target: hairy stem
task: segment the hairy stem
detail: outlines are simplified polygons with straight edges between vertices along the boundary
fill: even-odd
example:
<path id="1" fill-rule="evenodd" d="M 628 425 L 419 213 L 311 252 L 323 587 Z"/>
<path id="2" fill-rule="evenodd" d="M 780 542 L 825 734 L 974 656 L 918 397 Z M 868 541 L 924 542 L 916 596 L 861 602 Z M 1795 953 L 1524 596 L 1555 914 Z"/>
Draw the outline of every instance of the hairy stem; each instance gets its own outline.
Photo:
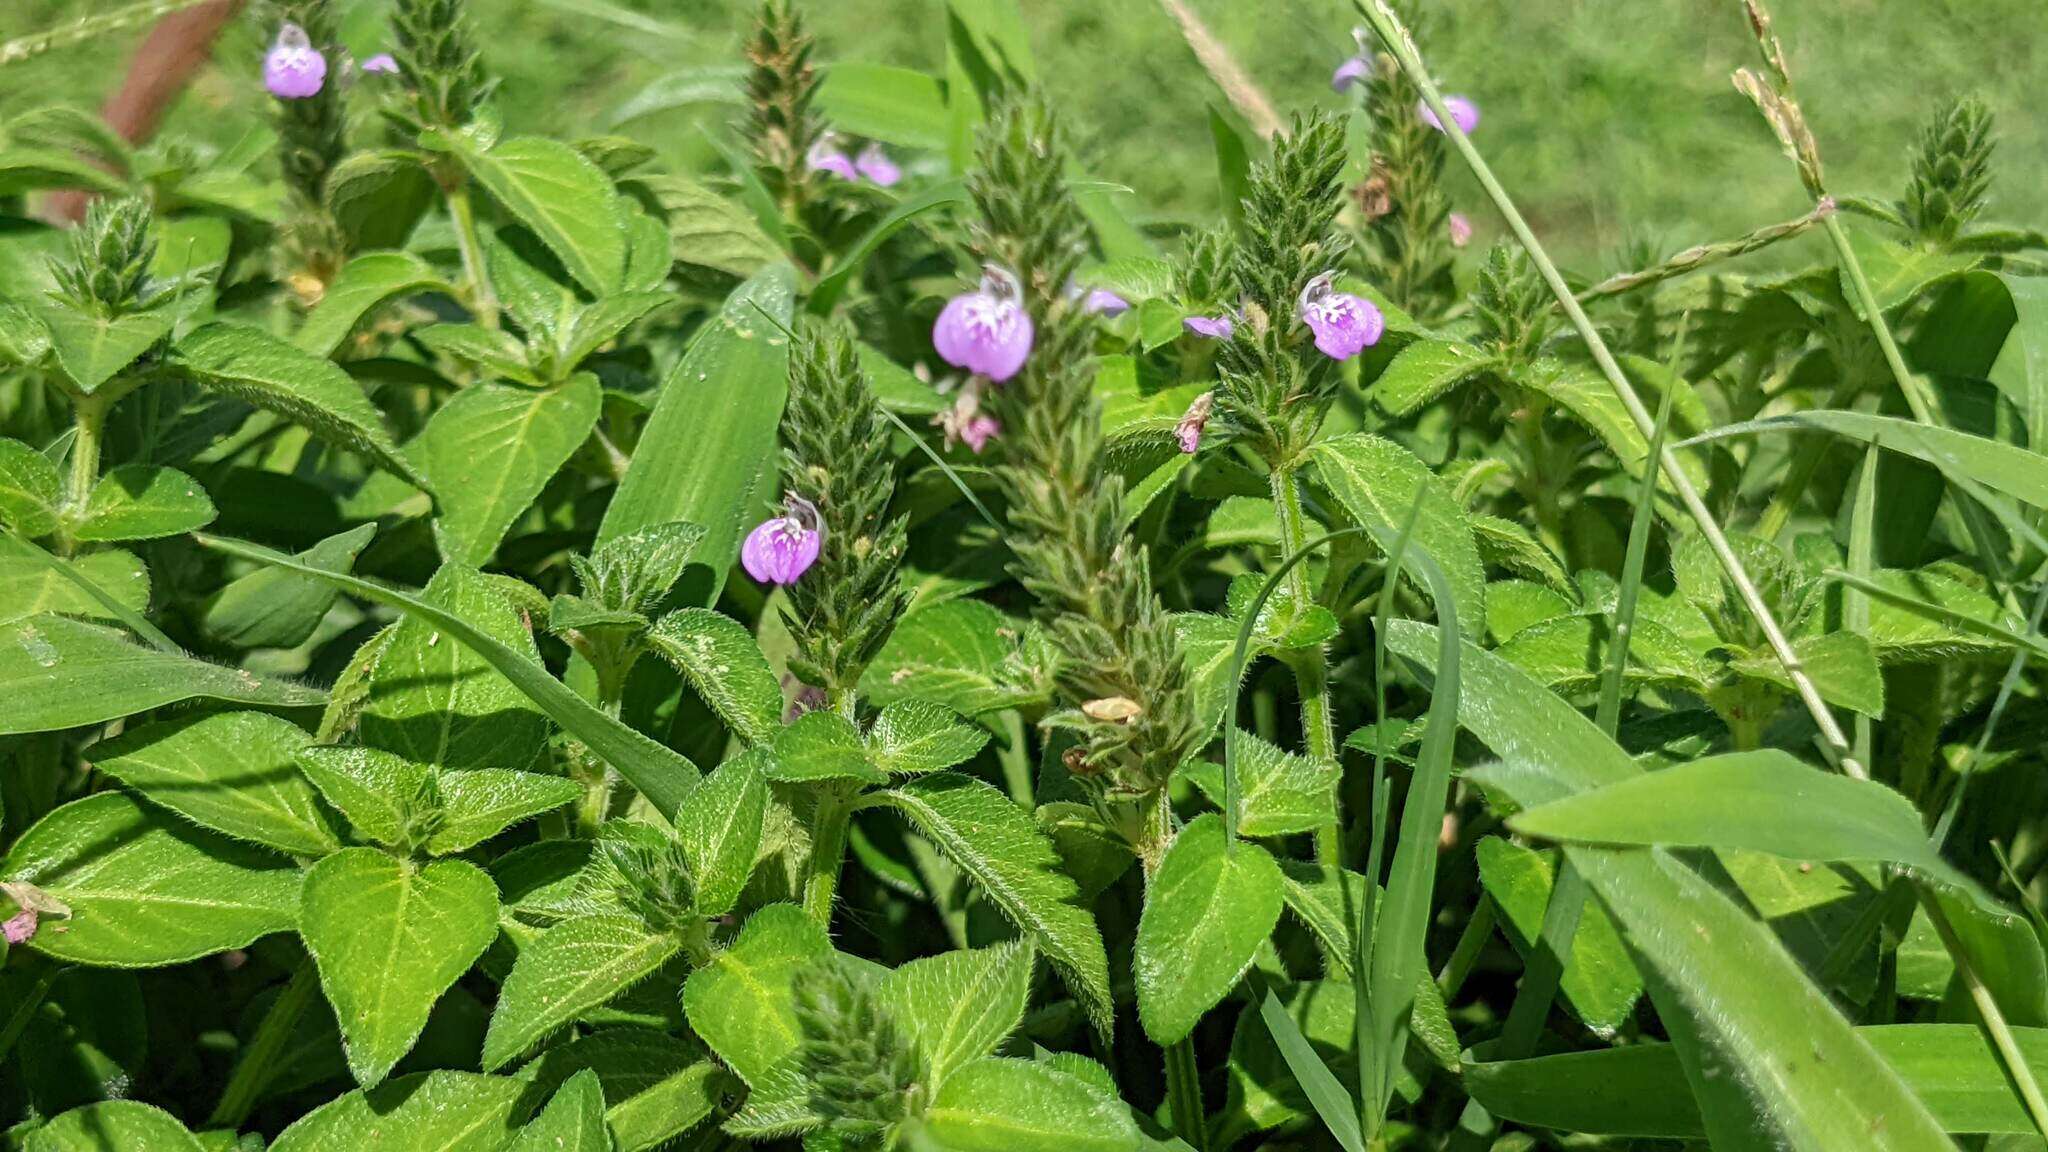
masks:
<path id="1" fill-rule="evenodd" d="M 1639 430 L 1646 438 L 1654 433 L 1655 421 L 1563 277 L 1471 140 L 1456 124 L 1409 35 L 1384 0 L 1355 0 L 1358 8 L 1417 87 L 1456 148 L 1529 255 Z M 1667 446 L 1660 453 L 1659 463 L 1667 479 L 1761 629 L 1815 723 L 1830 755 L 1843 772 L 1857 779 L 1868 779 L 1868 770 L 1852 756 L 1847 735 L 1824 701 L 1756 585 L 1727 541 L 1727 536 L 1682 468 L 1677 452 Z"/>
<path id="2" fill-rule="evenodd" d="M 848 828 L 853 809 L 852 804 L 836 790 L 828 788 L 820 794 L 811 832 L 812 844 L 804 895 L 804 907 L 814 920 L 829 928 L 838 882 L 846 847 Z"/>
<path id="3" fill-rule="evenodd" d="M 70 467 L 65 496 L 67 517 L 58 539 L 59 554 L 69 556 L 77 545 L 71 535 L 72 523 L 83 514 L 92 491 L 99 480 L 104 426 L 112 402 L 102 396 L 83 395 L 73 399 L 75 435 L 70 452 Z"/>
<path id="4" fill-rule="evenodd" d="M 498 305 L 486 272 L 483 251 L 475 219 L 471 194 L 466 180 L 458 180 L 446 189 L 446 199 L 461 255 L 468 295 L 468 303 L 478 324 L 488 328 L 498 328 Z"/>
<path id="5" fill-rule="evenodd" d="M 1290 653 L 1287 660 L 1297 683 L 1305 744 L 1310 758 L 1319 762 L 1337 762 L 1327 662 L 1322 648 Z M 1270 472 L 1273 498 L 1282 528 L 1283 563 L 1298 555 L 1307 543 L 1307 524 L 1293 467 L 1281 467 Z M 1318 828 L 1315 839 L 1318 858 L 1328 866 L 1340 867 L 1342 859 L 1338 822 Z M 1295 564 L 1287 577 L 1297 613 L 1304 611 L 1313 603 L 1305 564 Z"/>

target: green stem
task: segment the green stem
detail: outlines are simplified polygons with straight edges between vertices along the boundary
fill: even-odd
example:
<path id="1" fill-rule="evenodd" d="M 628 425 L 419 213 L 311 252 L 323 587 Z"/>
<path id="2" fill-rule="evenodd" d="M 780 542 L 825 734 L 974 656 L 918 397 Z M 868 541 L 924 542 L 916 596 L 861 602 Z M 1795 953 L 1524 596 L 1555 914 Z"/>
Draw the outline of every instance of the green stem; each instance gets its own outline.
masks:
<path id="1" fill-rule="evenodd" d="M 1497 919 L 1493 899 L 1482 894 L 1478 905 L 1469 919 L 1441 973 L 1437 977 L 1438 986 L 1446 1002 L 1454 999 L 1491 938 Z"/>
<path id="2" fill-rule="evenodd" d="M 468 302 L 477 323 L 488 328 L 498 328 L 498 305 L 486 272 L 483 251 L 475 219 L 472 201 L 467 182 L 459 178 L 444 192 L 456 234 L 469 294 Z"/>
<path id="3" fill-rule="evenodd" d="M 36 1014 L 54 981 L 63 969 L 54 966 L 46 969 L 36 981 L 17 1002 L 11 1015 L 0 1023 L 0 1061 L 4 1061 L 19 1037 Z"/>
<path id="4" fill-rule="evenodd" d="M 1456 126 L 1413 41 L 1386 0 L 1355 0 L 1358 9 L 1417 87 L 1446 130 L 1447 135 L 1531 259 L 1644 438 L 1654 434 L 1655 421 L 1563 277 L 1499 181 L 1463 131 Z M 1665 447 L 1658 462 L 1674 490 L 1762 631 L 1815 723 L 1831 759 L 1852 778 L 1868 779 L 1867 769 L 1851 755 L 1848 736 L 1819 693 L 1751 576 L 1729 543 L 1726 534 L 1686 474 L 1674 449 Z"/>
<path id="5" fill-rule="evenodd" d="M 104 427 L 112 403 L 100 396 L 79 395 L 73 397 L 75 433 L 70 452 L 70 468 L 65 497 L 65 522 L 58 538 L 59 553 L 68 557 L 77 545 L 71 536 L 71 525 L 82 516 L 90 496 L 99 479 Z"/>
<path id="6" fill-rule="evenodd" d="M 248 1047 L 237 1062 L 228 1084 L 208 1121 L 208 1127 L 234 1130 L 241 1126 L 279 1068 L 279 1057 L 318 987 L 317 974 L 310 956 L 300 962 L 287 984 L 268 1009 Z"/>
<path id="7" fill-rule="evenodd" d="M 804 907 L 813 919 L 829 929 L 847 838 L 848 827 L 853 805 L 835 789 L 829 787 L 820 794 L 812 829 L 812 844 L 804 895 Z"/>
<path id="8" fill-rule="evenodd" d="M 999 760 L 1007 789 L 1017 803 L 1028 810 L 1035 808 L 1034 772 L 1030 757 L 1026 730 L 1020 713 L 1013 708 L 1000 713 L 999 719 L 1006 744 L 999 751 Z"/>
<path id="9" fill-rule="evenodd" d="M 1921 903 L 1952 959 L 1956 970 L 1980 1016 L 1985 1030 L 2000 1054 L 2038 1132 L 2048 1139 L 2048 1100 L 1991 993 L 1976 972 L 1938 900 L 1929 892 L 1922 890 Z"/>
<path id="10" fill-rule="evenodd" d="M 1206 1120 L 1199 1079 L 1199 1068 L 1191 1038 L 1185 1038 L 1165 1048 L 1165 1066 L 1168 1100 L 1171 1112 L 1174 1133 L 1198 1152 L 1208 1152 Z"/>
<path id="11" fill-rule="evenodd" d="M 1291 653 L 1287 661 L 1297 683 L 1305 745 L 1311 760 L 1323 763 L 1338 762 L 1325 655 L 1320 646 L 1312 650 Z M 1302 552 L 1307 542 L 1307 524 L 1293 467 L 1275 467 L 1269 474 L 1274 502 L 1282 529 L 1283 563 Z M 1318 859 L 1332 867 L 1341 867 L 1340 819 L 1316 830 L 1315 841 Z M 1288 576 L 1295 612 L 1303 612 L 1313 603 L 1305 564 L 1295 564 Z"/>
<path id="12" fill-rule="evenodd" d="M 597 771 L 585 780 L 585 791 L 576 808 L 576 826 L 579 837 L 594 840 L 609 814 L 612 796 L 619 778 L 617 771 L 586 748 L 583 752 L 587 769 L 593 765 Z M 600 684 L 598 706 L 608 716 L 616 721 L 621 713 L 625 677 L 623 673 L 607 670 L 614 666 L 608 661 L 597 665 Z"/>

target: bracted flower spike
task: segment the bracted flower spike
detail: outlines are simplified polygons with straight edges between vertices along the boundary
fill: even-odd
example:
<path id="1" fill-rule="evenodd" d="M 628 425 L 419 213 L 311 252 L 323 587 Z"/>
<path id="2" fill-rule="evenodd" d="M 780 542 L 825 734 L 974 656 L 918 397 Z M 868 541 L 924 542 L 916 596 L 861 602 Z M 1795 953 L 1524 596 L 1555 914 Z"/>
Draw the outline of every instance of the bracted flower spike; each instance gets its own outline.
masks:
<path id="1" fill-rule="evenodd" d="M 1001 384 L 1017 374 L 1030 354 L 1035 336 L 1034 323 L 1021 302 L 1021 287 L 1014 274 L 993 265 L 986 265 L 978 290 L 953 297 L 942 310 L 933 328 L 933 343 L 940 356 L 949 363 Z"/>
<path id="2" fill-rule="evenodd" d="M 787 585 L 795 583 L 819 558 L 823 532 L 817 508 L 810 502 L 793 494 L 786 494 L 784 515 L 766 520 L 754 529 L 743 543 L 741 554 L 742 565 L 753 579 L 764 584 Z"/>
<path id="3" fill-rule="evenodd" d="M 328 67 L 325 56 L 313 46 L 305 30 L 295 23 L 282 24 L 264 62 L 264 80 L 267 90 L 277 98 L 291 100 L 310 98 L 319 94 L 324 85 Z"/>
<path id="4" fill-rule="evenodd" d="M 1384 319 L 1379 309 L 1369 301 L 1355 295 L 1333 289 L 1334 271 L 1326 271 L 1312 279 L 1300 295 L 1299 316 L 1312 331 L 1316 347 L 1331 359 L 1344 360 L 1377 343 L 1384 331 Z"/>

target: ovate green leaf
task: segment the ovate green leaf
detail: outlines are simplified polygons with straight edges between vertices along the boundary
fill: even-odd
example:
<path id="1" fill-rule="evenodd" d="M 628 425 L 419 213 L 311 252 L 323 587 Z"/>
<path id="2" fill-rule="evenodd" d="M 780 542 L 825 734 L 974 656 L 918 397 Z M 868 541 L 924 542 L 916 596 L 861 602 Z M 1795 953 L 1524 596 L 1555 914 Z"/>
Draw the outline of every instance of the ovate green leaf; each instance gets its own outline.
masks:
<path id="1" fill-rule="evenodd" d="M 341 842 L 309 783 L 298 769 L 295 755 L 312 741 L 302 729 L 267 713 L 240 711 L 191 715 L 134 729 L 89 748 L 84 755 L 94 766 L 150 799 L 209 829 L 295 855 L 317 857 L 337 849 Z"/>
<path id="2" fill-rule="evenodd" d="M 1282 906 L 1280 873 L 1269 852 L 1254 843 L 1227 843 L 1222 818 L 1209 813 L 1184 826 L 1168 849 L 1147 893 L 1134 947 L 1133 964 L 1141 1024 L 1149 1036 L 1163 1047 L 1185 1039 L 1203 1015 L 1232 991 L 1277 923 Z"/>

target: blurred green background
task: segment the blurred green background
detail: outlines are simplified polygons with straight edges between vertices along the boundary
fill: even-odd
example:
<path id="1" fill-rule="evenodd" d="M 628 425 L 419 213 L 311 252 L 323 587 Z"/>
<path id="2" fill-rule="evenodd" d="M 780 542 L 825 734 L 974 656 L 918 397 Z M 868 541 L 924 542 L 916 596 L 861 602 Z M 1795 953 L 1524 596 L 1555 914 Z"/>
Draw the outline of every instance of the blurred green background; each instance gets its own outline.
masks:
<path id="1" fill-rule="evenodd" d="M 1738 0 L 1417 0 L 1428 16 L 1423 45 L 1447 90 L 1470 94 L 1485 113 L 1476 138 L 1533 221 L 1572 262 L 1591 272 L 1613 263 L 1622 244 L 1642 240 L 1666 250 L 1743 231 L 1803 210 L 1804 194 L 1757 115 L 1727 82 L 1731 69 L 1755 60 Z M 2048 88 L 2048 30 L 2040 0 L 1777 0 L 1776 17 L 1836 190 L 1894 198 L 1903 184 L 1906 152 L 1926 115 L 1946 97 L 1974 90 L 1998 111 L 2001 143 L 1993 214 L 2038 224 L 2035 192 L 2048 180 L 2048 123 L 2032 114 L 2031 100 Z M 1167 218 L 1212 214 L 1217 197 L 1204 105 L 1221 99 L 1155 0 L 1021 0 L 1042 76 L 1085 133 L 1095 174 L 1136 188 L 1148 214 Z M 739 0 L 471 0 L 489 65 L 504 78 L 502 105 L 511 128 L 570 134 L 596 132 L 646 86 L 680 70 L 733 62 L 753 5 Z M 1347 0 L 1190 0 L 1280 108 L 1349 105 L 1327 87 L 1330 69 L 1352 50 Z M 944 56 L 944 0 L 812 0 L 806 6 L 825 60 L 855 59 L 939 70 Z M 262 121 L 264 102 L 255 77 L 266 33 L 246 17 L 170 120 L 169 132 L 227 145 Z M 95 104 L 118 80 L 140 32 L 127 32 L 0 69 L 0 114 L 61 100 Z M 702 108 L 637 119 L 622 128 L 688 164 L 708 156 L 698 123 L 736 115 L 735 108 Z M 122 6 L 105 0 L 0 0 L 0 41 Z M 343 0 L 350 44 L 362 55 L 379 49 L 385 0 Z M 1461 196 L 1486 239 L 1493 229 L 1472 185 Z"/>

